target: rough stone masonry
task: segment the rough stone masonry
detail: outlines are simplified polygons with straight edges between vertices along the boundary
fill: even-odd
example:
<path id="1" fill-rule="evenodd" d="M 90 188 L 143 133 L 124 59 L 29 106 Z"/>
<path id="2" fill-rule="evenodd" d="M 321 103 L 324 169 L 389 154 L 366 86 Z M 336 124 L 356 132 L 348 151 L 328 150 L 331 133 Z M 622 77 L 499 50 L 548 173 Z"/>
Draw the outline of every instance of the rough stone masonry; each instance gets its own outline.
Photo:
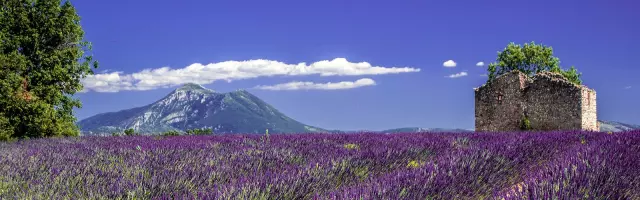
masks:
<path id="1" fill-rule="evenodd" d="M 596 92 L 583 85 L 574 84 L 558 74 L 549 72 L 542 72 L 530 77 L 519 71 L 513 71 L 499 76 L 492 81 L 475 89 L 475 130 L 496 132 L 505 131 L 516 131 L 521 130 L 523 119 L 528 119 L 530 123 L 530 130 L 537 131 L 564 130 L 580 130 L 599 131 L 596 112 Z"/>

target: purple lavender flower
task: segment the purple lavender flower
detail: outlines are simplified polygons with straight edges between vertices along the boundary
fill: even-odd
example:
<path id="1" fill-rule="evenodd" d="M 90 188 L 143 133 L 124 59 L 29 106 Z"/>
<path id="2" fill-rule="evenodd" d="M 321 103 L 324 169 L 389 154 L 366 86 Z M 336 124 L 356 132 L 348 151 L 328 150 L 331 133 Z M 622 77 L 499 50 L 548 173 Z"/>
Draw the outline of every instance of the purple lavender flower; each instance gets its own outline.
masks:
<path id="1" fill-rule="evenodd" d="M 39 139 L 0 144 L 0 199 L 104 199 L 125 198 L 150 199 L 504 199 L 640 199 L 640 130 L 613 134 L 590 132 L 570 131 L 566 132 L 488 133 L 412 133 L 390 134 L 365 133 L 344 135 L 328 134 L 270 135 L 268 143 L 258 135 L 181 136 L 159 138 L 151 136 L 59 138 Z"/>

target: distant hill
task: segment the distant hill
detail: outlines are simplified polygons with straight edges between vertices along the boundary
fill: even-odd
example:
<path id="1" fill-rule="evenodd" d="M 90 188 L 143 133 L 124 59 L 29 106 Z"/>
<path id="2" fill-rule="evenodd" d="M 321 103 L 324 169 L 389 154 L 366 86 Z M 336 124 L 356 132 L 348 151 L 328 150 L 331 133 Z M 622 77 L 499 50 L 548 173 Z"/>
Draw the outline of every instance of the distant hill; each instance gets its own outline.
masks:
<path id="1" fill-rule="evenodd" d="M 78 124 L 83 135 L 102 135 L 114 132 L 121 132 L 128 128 L 133 128 L 137 132 L 145 134 L 159 133 L 170 130 L 177 130 L 182 131 L 197 128 L 212 128 L 215 133 L 263 133 L 267 129 L 272 133 L 308 133 L 312 132 L 337 133 L 369 132 L 388 133 L 413 132 L 473 132 L 473 130 L 461 129 L 429 128 L 409 127 L 392 129 L 380 131 L 356 131 L 328 130 L 304 124 L 286 116 L 270 105 L 245 90 L 239 90 L 227 93 L 219 93 L 196 84 L 185 84 L 158 101 L 145 106 L 114 112 L 100 114 L 81 120 Z M 600 130 L 605 132 L 609 131 L 616 132 L 629 130 L 640 129 L 640 126 L 610 121 L 600 121 Z"/>
<path id="2" fill-rule="evenodd" d="M 429 128 L 409 127 L 404 128 L 400 128 L 392 129 L 381 131 L 376 131 L 374 132 L 391 133 L 414 132 L 461 132 L 459 133 L 468 132 L 473 132 L 473 130 L 463 129 L 457 129 L 435 128 Z M 600 123 L 600 131 L 605 132 L 617 132 L 633 130 L 640 129 L 640 125 L 628 124 L 619 122 L 611 121 L 598 120 Z"/>
<path id="3" fill-rule="evenodd" d="M 328 132 L 326 130 L 304 124 L 288 117 L 270 105 L 245 90 L 239 90 L 227 93 L 219 93 L 196 84 L 185 84 L 161 99 L 149 105 L 120 111 L 100 114 L 79 121 L 78 125 L 84 135 L 107 134 L 117 131 L 121 132 L 128 128 L 133 128 L 137 132 L 145 134 L 150 133 L 158 133 L 170 130 L 184 130 L 196 128 L 212 128 L 215 133 L 264 133 L 267 128 L 272 133 Z"/>
<path id="4" fill-rule="evenodd" d="M 394 133 L 413 132 L 473 132 L 473 130 L 461 129 L 455 129 L 435 128 L 427 128 L 411 127 L 407 127 L 405 128 L 401 128 L 391 129 L 380 131 L 378 132 L 387 133 Z"/>
<path id="5" fill-rule="evenodd" d="M 610 132 L 608 131 L 615 132 L 626 131 L 640 129 L 640 125 L 627 124 L 625 123 L 610 121 L 603 121 L 599 120 L 600 124 L 600 131 L 605 132 Z"/>

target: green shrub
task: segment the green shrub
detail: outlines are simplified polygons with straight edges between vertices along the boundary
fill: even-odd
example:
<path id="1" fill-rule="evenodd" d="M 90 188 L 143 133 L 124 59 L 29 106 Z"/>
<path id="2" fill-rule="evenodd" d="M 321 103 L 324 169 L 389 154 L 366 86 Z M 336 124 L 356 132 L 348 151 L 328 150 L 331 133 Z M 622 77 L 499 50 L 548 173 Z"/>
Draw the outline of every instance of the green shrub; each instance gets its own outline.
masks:
<path id="1" fill-rule="evenodd" d="M 531 127 L 529 119 L 525 116 L 524 115 L 521 121 L 521 130 L 531 130 Z"/>
<path id="2" fill-rule="evenodd" d="M 213 134 L 213 133 L 212 129 L 208 128 L 204 128 L 200 129 L 195 129 L 187 130 L 186 133 L 188 135 L 209 135 Z"/>
<path id="3" fill-rule="evenodd" d="M 137 135 L 134 131 L 134 129 L 130 128 L 128 130 L 127 128 L 124 132 L 124 134 L 128 136 Z"/>
<path id="4" fill-rule="evenodd" d="M 175 130 L 172 130 L 164 132 L 160 135 L 165 136 L 178 136 L 181 134 L 177 131 Z"/>

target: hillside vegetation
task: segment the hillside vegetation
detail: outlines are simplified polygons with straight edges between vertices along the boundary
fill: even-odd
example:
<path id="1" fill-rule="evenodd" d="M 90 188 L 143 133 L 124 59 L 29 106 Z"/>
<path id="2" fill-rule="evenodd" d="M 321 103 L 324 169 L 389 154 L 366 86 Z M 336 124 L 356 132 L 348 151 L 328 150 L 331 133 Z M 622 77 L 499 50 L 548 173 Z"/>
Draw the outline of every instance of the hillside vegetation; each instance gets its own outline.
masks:
<path id="1" fill-rule="evenodd" d="M 507 133 L 453 133 L 431 134 L 424 133 L 374 134 L 312 134 L 259 136 L 253 135 L 193 136 L 138 136 L 59 138 L 39 139 L 0 144 L 0 199 L 272 199 L 504 199 L 640 199 L 640 130 L 617 133 L 585 132 Z"/>

